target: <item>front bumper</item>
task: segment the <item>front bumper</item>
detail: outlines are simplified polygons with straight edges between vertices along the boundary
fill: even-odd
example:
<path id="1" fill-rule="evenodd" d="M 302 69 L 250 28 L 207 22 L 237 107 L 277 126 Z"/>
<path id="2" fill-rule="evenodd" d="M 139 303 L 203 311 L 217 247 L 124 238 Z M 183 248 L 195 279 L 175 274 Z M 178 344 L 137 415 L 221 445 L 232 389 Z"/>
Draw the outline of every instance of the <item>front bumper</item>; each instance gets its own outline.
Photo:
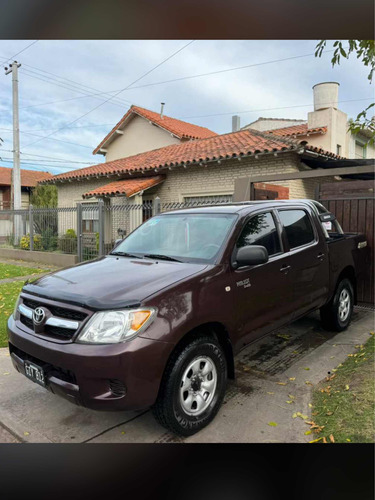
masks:
<path id="1" fill-rule="evenodd" d="M 140 410 L 152 406 L 156 400 L 162 375 L 169 356 L 173 348 L 173 344 L 138 337 L 126 343 L 107 345 L 86 345 L 74 343 L 63 344 L 47 341 L 20 329 L 11 316 L 8 321 L 8 331 L 10 355 L 14 366 L 19 372 L 25 375 L 24 360 L 31 361 L 43 367 L 48 390 L 76 404 L 97 410 Z"/>

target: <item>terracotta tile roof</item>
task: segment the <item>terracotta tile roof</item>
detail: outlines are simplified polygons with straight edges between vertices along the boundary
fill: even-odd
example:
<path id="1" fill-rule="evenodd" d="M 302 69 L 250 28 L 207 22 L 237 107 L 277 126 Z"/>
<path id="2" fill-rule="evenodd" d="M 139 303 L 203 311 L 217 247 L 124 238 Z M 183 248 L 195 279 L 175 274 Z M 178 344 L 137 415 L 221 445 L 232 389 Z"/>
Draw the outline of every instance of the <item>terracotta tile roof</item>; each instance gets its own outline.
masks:
<path id="1" fill-rule="evenodd" d="M 145 178 L 145 177 L 115 181 L 93 190 L 84 194 L 83 197 L 87 198 L 95 196 L 106 196 L 125 195 L 129 197 L 139 192 L 150 188 L 159 184 L 165 180 L 165 175 L 156 175 L 156 176 Z"/>
<path id="2" fill-rule="evenodd" d="M 301 141 L 272 135 L 249 129 L 241 131 L 173 145 L 127 157 L 64 173 L 52 177 L 52 182 L 94 177 L 152 172 L 158 169 L 176 166 L 188 166 L 204 162 L 222 160 L 260 153 L 272 153 L 284 151 L 294 151 L 303 148 L 312 150 L 312 147 L 305 142 L 301 145 Z M 339 158 L 332 153 L 321 150 L 318 153 L 333 158 Z M 317 147 L 313 150 L 318 152 Z"/>
<path id="3" fill-rule="evenodd" d="M 46 172 L 42 172 L 30 170 L 21 169 L 21 187 L 35 187 L 39 181 L 45 180 L 49 179 L 53 177 L 50 173 Z M 10 186 L 11 182 L 12 168 L 4 167 L 0 167 L 0 185 L 6 185 Z"/>
<path id="4" fill-rule="evenodd" d="M 94 150 L 92 154 L 96 154 L 99 150 L 115 132 L 119 128 L 120 128 L 133 113 L 141 116 L 154 123 L 160 127 L 175 135 L 181 139 L 199 139 L 211 137 L 218 135 L 214 132 L 206 128 L 185 122 L 165 115 L 160 119 L 160 114 L 141 107 L 132 105 L 128 111 L 108 134 Z"/>
<path id="5" fill-rule="evenodd" d="M 312 128 L 308 129 L 308 126 L 305 122 L 304 124 L 296 125 L 288 127 L 284 127 L 279 129 L 273 129 L 265 132 L 271 134 L 278 136 L 288 137 L 299 136 L 303 136 L 315 134 L 325 134 L 327 131 L 327 127 L 320 127 Z"/>

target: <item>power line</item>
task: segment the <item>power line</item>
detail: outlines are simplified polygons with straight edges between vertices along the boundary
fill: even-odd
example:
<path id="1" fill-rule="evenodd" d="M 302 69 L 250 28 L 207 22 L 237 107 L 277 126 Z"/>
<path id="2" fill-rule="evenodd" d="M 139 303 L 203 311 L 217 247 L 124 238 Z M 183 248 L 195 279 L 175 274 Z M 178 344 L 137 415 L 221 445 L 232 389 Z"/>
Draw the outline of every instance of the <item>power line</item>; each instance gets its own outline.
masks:
<path id="1" fill-rule="evenodd" d="M 80 89 L 80 90 L 65 84 L 60 84 L 63 82 L 58 82 L 48 78 L 41 78 L 45 75 L 39 75 L 33 74 L 28 70 L 23 69 L 21 73 L 29 77 L 34 78 L 47 83 L 55 85 L 62 88 L 66 90 L 77 92 L 84 95 L 77 97 L 61 100 L 56 102 L 63 102 L 76 99 L 81 99 L 91 97 L 97 100 L 104 100 L 99 97 L 100 95 L 113 93 L 115 91 L 105 92 L 99 92 L 95 94 L 86 92 Z M 126 105 L 131 104 L 130 100 L 122 103 L 123 102 L 117 100 L 111 103 L 122 108 Z M 38 107 L 50 104 L 57 101 L 48 102 L 19 108 L 23 109 L 36 106 Z"/>
<path id="2" fill-rule="evenodd" d="M 23 155 L 35 157 L 39 158 L 43 158 L 42 159 L 38 159 L 38 161 L 49 161 L 54 160 L 52 161 L 67 163 L 67 162 L 71 163 L 82 164 L 93 164 L 90 162 L 85 162 L 81 161 L 62 158 L 46 156 L 42 155 L 34 154 L 26 152 L 21 151 L 20 154 Z M 1 151 L 9 152 L 13 153 L 13 151 L 8 149 L 1 149 Z M 29 159 L 31 158 L 26 158 Z"/>
<path id="3" fill-rule="evenodd" d="M 277 63 L 300 58 L 303 58 L 316 55 L 312 52 L 311 54 L 307 54 L 295 56 L 274 60 L 258 63 L 231 68 L 200 74 L 188 76 L 157 82 L 142 85 L 130 88 L 130 90 L 169 83 L 184 80 L 196 78 L 218 74 L 228 72 L 244 69 L 260 66 Z M 323 53 L 326 54 L 335 50 L 330 50 Z"/>
<path id="4" fill-rule="evenodd" d="M 15 57 L 25 51 L 30 47 L 38 42 L 40 40 L 35 40 L 35 41 L 28 45 L 20 51 L 15 54 L 8 59 L 6 60 L 5 64 L 6 64 Z"/>
<path id="5" fill-rule="evenodd" d="M 255 109 L 251 110 L 241 111 L 235 111 L 223 113 L 219 113 L 206 115 L 198 115 L 192 116 L 182 117 L 183 119 L 198 118 L 211 117 L 228 115 L 239 114 L 253 113 L 255 112 L 268 111 L 288 109 L 306 107 L 310 107 L 314 105 L 311 103 L 309 104 L 299 105 L 271 108 Z M 339 104 L 343 103 L 370 100 L 374 99 L 374 97 L 367 98 L 349 100 L 338 101 Z M 329 102 L 321 104 L 330 104 Z"/>
<path id="6" fill-rule="evenodd" d="M 95 94 L 91 94 L 96 96 L 101 95 L 107 95 L 111 93 L 120 93 L 126 90 L 130 90 L 142 88 L 152 86 L 165 84 L 188 79 L 192 79 L 207 76 L 228 72 L 244 69 L 286 61 L 301 58 L 313 56 L 316 55 L 313 53 L 296 56 L 258 63 L 231 68 L 200 74 L 187 76 L 163 81 L 146 84 L 138 86 L 132 86 L 135 82 L 126 88 L 122 90 L 115 90 L 104 92 L 99 92 Z M 55 101 L 43 103 L 33 106 L 42 106 L 50 104 L 61 102 L 66 102 L 63 100 L 59 101 Z M 67 99 L 67 100 L 75 100 L 84 98 L 84 96 L 80 96 L 76 97 Z M 323 53 L 328 53 L 333 52 L 333 50 L 328 50 Z M 24 65 L 24 66 L 32 67 L 28 65 Z M 125 102 L 130 103 L 130 100 Z M 38 78 L 35 75 L 34 78 Z M 33 76 L 29 74 L 28 76 Z"/>
<path id="7" fill-rule="evenodd" d="M 23 134 L 30 135 L 35 137 L 44 138 L 42 139 L 47 138 L 54 141 L 72 145 L 81 147 L 92 150 L 95 148 L 93 147 L 80 144 L 73 142 L 63 140 L 45 136 L 41 136 L 30 132 L 22 131 Z M 12 132 L 12 130 L 10 129 L 0 128 L 0 130 L 3 130 L 8 132 Z"/>
<path id="8" fill-rule="evenodd" d="M 57 165 L 45 164 L 42 166 L 46 167 L 62 169 L 65 169 L 72 170 L 72 168 L 67 166 L 61 165 Z M 5 163 L 13 163 L 13 161 L 11 158 L 5 157 L 3 158 L 1 158 L 0 162 L 1 161 Z M 23 160 L 22 165 L 38 165 L 38 162 L 32 162 L 24 161 Z M 81 167 L 84 168 L 86 167 Z"/>
<path id="9" fill-rule="evenodd" d="M 128 86 L 123 89 L 119 90 L 115 95 L 108 98 L 104 101 L 85 113 L 66 125 L 51 133 L 43 138 L 47 138 L 57 132 L 63 129 L 68 127 L 72 124 L 75 123 L 82 118 L 86 116 L 114 98 L 122 92 L 130 87 L 136 83 L 156 69 L 176 55 L 194 42 L 194 40 L 188 43 L 181 48 L 176 51 L 161 62 L 148 71 L 128 85 Z M 43 139 L 39 139 L 27 145 L 28 146 L 34 144 L 41 141 Z"/>

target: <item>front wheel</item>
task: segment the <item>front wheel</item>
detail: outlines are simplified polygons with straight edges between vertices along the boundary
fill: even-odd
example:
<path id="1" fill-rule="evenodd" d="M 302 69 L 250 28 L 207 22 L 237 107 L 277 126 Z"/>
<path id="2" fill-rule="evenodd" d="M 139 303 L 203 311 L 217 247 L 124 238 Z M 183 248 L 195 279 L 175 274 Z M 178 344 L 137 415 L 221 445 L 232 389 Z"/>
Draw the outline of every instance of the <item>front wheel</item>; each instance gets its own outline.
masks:
<path id="1" fill-rule="evenodd" d="M 213 420 L 221 405 L 225 392 L 227 377 L 227 369 L 225 355 L 219 343 L 214 339 L 208 336 L 201 336 L 173 354 L 166 368 L 161 385 L 158 398 L 153 408 L 154 416 L 160 424 L 179 435 L 186 436 L 192 435 L 200 430 Z"/>
<path id="2" fill-rule="evenodd" d="M 350 323 L 354 304 L 354 295 L 352 283 L 349 279 L 346 278 L 339 282 L 334 296 L 329 303 L 320 309 L 320 313 L 323 326 L 328 330 L 341 331 L 345 330 Z"/>

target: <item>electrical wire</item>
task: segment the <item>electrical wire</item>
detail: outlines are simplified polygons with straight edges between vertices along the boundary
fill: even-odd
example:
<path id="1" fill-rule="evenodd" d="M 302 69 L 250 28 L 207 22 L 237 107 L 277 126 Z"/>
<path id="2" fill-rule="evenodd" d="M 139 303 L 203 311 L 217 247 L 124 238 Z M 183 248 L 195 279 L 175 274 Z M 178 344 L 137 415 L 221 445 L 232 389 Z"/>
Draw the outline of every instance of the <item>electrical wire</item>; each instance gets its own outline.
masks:
<path id="1" fill-rule="evenodd" d="M 183 50 L 194 42 L 194 39 L 176 51 L 151 69 L 135 80 L 126 87 L 118 91 L 115 95 L 108 98 L 104 101 L 85 113 L 66 125 L 53 132 L 52 132 L 43 138 L 33 142 L 27 145 L 27 147 L 32 145 L 56 133 L 65 128 L 68 128 L 71 124 L 75 123 L 81 119 L 97 109 L 114 98 L 122 92 L 130 87 L 136 83 L 166 62 Z"/>
<path id="2" fill-rule="evenodd" d="M 32 42 L 32 43 L 28 45 L 20 51 L 15 54 L 9 58 L 8 58 L 4 64 L 6 64 L 15 57 L 25 51 L 30 47 L 38 42 L 40 40 L 36 40 Z"/>

